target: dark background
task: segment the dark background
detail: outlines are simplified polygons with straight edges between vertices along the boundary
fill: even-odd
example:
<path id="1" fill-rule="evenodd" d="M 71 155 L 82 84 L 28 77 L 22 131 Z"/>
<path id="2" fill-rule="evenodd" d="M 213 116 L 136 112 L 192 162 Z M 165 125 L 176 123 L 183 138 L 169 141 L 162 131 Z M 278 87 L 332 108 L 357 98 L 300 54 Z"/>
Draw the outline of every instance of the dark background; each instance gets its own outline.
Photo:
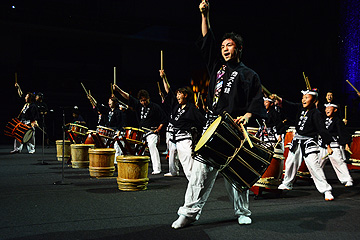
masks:
<path id="1" fill-rule="evenodd" d="M 82 115 L 86 118 L 90 129 L 96 129 L 96 117 L 79 82 L 84 83 L 98 102 L 106 104 L 110 93 L 110 84 L 113 80 L 113 67 L 117 67 L 117 84 L 126 91 L 136 94 L 139 89 L 147 89 L 150 93 L 152 101 L 160 103 L 156 82 L 159 78 L 160 60 L 160 50 L 164 50 L 164 66 L 172 88 L 188 85 L 206 72 L 201 58 L 194 42 L 200 35 L 200 16 L 198 8 L 200 1 L 176 1 L 154 0 L 150 1 L 92 0 L 82 1 L 70 0 L 18 1 L 1 1 L 0 23 L 1 29 L 0 71 L 2 107 L 0 121 L 2 130 L 10 119 L 17 116 L 23 105 L 24 100 L 18 97 L 14 84 L 14 74 L 18 72 L 18 82 L 24 92 L 44 92 L 45 101 L 54 112 L 49 114 L 47 121 L 54 138 L 61 138 L 62 107 L 79 106 Z M 341 65 L 339 34 L 341 23 L 340 1 L 330 0 L 312 0 L 294 1 L 284 0 L 266 1 L 212 0 L 210 18 L 211 26 L 219 39 L 225 32 L 234 31 L 240 33 L 245 39 L 243 58 L 244 63 L 259 74 L 263 84 L 270 91 L 293 101 L 300 101 L 302 95 L 299 91 L 306 88 L 302 72 L 308 76 L 312 87 L 319 88 L 321 101 L 329 88 L 333 89 L 339 101 L 343 101 L 343 83 Z M 65 110 L 66 122 L 70 121 L 70 110 Z M 0 141 L 8 143 L 13 141 L 1 135 Z"/>

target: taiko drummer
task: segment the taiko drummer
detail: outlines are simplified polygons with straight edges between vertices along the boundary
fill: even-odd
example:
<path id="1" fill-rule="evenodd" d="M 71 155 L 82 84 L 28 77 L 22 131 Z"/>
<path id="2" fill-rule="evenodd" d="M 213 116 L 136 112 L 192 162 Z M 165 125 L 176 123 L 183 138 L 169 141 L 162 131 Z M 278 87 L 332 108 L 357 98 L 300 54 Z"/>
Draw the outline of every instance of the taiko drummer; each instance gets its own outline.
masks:
<path id="1" fill-rule="evenodd" d="M 223 59 L 219 59 L 217 54 L 219 49 L 215 42 L 214 35 L 210 27 L 209 16 L 209 3 L 206 1 L 202 1 L 199 6 L 202 17 L 201 29 L 202 31 L 202 38 L 199 43 L 201 52 L 207 64 L 207 68 L 209 72 L 210 80 L 207 98 L 208 115 L 207 123 L 205 129 L 221 114 L 225 111 L 229 113 L 233 118 L 237 118 L 234 122 L 246 124 L 254 114 L 260 117 L 265 117 L 265 111 L 260 80 L 258 74 L 251 69 L 247 67 L 240 61 L 243 49 L 243 40 L 240 35 L 233 33 L 225 34 L 222 41 L 221 48 L 221 54 Z M 171 226 L 176 229 L 182 228 L 199 219 L 203 208 L 209 196 L 218 173 L 217 170 L 203 163 L 204 161 L 198 154 L 195 158 L 190 179 L 185 195 L 185 204 L 179 208 L 178 213 L 179 217 Z M 240 192 L 227 181 L 225 181 L 227 191 L 234 208 L 234 213 L 237 218 L 239 224 L 251 224 L 249 205 L 249 190 Z"/>

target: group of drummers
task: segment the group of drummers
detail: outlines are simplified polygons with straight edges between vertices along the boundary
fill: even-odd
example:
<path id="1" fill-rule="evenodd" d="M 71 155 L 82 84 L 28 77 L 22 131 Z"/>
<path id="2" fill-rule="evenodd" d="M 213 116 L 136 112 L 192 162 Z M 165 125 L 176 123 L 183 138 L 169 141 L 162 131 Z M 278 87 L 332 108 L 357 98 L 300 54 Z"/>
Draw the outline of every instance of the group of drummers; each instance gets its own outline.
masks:
<path id="1" fill-rule="evenodd" d="M 156 175 L 164 172 L 161 166 L 160 155 L 157 147 L 161 130 L 166 131 L 166 142 L 169 158 L 169 170 L 164 176 L 179 176 L 179 162 L 188 181 L 184 205 L 179 208 L 177 220 L 172 223 L 172 227 L 176 229 L 184 227 L 198 220 L 219 172 L 226 177 L 225 185 L 239 224 L 251 224 L 249 205 L 249 190 L 272 163 L 271 159 L 274 152 L 279 159 L 284 160 L 283 154 L 288 150 L 286 160 L 281 162 L 277 176 L 270 176 L 278 180 L 277 190 L 291 190 L 303 161 L 318 191 L 323 194 L 326 201 L 334 200 L 331 185 L 327 182 L 323 168 L 327 160 L 330 160 L 340 182 L 349 188 L 354 184 L 346 164 L 346 155 L 350 153 L 350 147 L 352 139 L 345 126 L 346 122 L 339 115 L 339 106 L 333 102 L 332 92 L 328 93 L 327 102 L 323 107 L 318 102 L 318 90 L 311 88 L 308 80 L 300 103 L 292 103 L 276 95 L 265 91 L 256 72 L 244 65 L 241 59 L 243 48 L 243 38 L 235 33 L 226 33 L 221 42 L 221 60 L 217 54 L 218 50 L 209 20 L 209 2 L 204 0 L 200 4 L 202 38 L 197 43 L 206 62 L 210 78 L 206 104 L 194 103 L 192 90 L 188 87 L 179 88 L 174 92 L 171 88 L 164 70 L 159 71 L 165 93 L 165 97 L 161 92 L 162 104 L 151 102 L 149 93 L 145 90 L 140 90 L 135 98 L 115 84 L 112 89 L 128 102 L 123 104 L 114 94 L 108 99 L 108 107 L 98 105 L 88 93 L 88 97 L 99 116 L 97 130 L 88 130 L 78 112 L 74 112 L 74 122 L 68 125 L 68 138 L 75 143 L 93 143 L 98 147 L 114 147 L 117 155 L 142 155 L 148 150 L 152 164 L 152 174 Z M 35 126 L 36 114 L 31 101 L 26 94 L 26 103 L 19 121 L 29 121 Z M 135 112 L 139 128 L 127 127 L 125 110 L 129 108 Z M 241 157 L 241 148 L 246 148 L 246 153 L 252 152 L 261 163 L 258 170 L 252 165 L 251 160 Z M 248 181 L 247 173 L 234 169 L 235 160 L 258 177 Z M 293 132 L 292 138 L 288 143 L 284 141 L 287 132 Z M 294 130 L 288 131 L 290 118 L 294 119 Z M 216 163 L 217 159 L 224 158 L 226 162 Z M 225 174 L 230 171 L 238 179 Z M 233 152 L 222 152 L 230 147 Z M 246 129 L 251 124 L 257 128 Z M 26 142 L 31 146 L 31 141 Z"/>

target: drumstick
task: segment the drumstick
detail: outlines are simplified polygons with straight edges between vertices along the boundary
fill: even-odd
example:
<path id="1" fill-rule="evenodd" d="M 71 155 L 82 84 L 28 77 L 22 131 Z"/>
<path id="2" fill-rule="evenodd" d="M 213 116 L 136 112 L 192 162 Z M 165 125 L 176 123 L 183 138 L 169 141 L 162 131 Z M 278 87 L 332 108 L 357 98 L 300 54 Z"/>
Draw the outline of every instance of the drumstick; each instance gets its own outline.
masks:
<path id="1" fill-rule="evenodd" d="M 344 119 L 347 120 L 347 105 L 345 105 L 345 114 L 344 112 L 345 115 Z"/>
<path id="2" fill-rule="evenodd" d="M 324 159 L 328 157 L 330 155 L 332 155 L 328 153 L 321 159 Z"/>
<path id="3" fill-rule="evenodd" d="M 346 80 L 346 82 L 348 82 L 353 89 L 359 94 L 360 94 L 360 92 L 349 82 L 351 81 Z"/>
<path id="4" fill-rule="evenodd" d="M 37 126 L 37 128 L 39 128 L 43 133 L 47 135 L 47 133 L 41 128 L 39 127 L 41 126 Z"/>
<path id="5" fill-rule="evenodd" d="M 165 69 L 163 67 L 163 50 L 161 50 L 161 70 Z"/>
<path id="6" fill-rule="evenodd" d="M 87 96 L 88 95 L 89 95 L 87 91 L 82 82 L 81 83 L 81 84 Z"/>
<path id="7" fill-rule="evenodd" d="M 347 151 L 351 154 L 353 154 L 350 149 L 346 149 L 346 151 Z"/>
<path id="8" fill-rule="evenodd" d="M 114 84 L 110 83 L 111 91 L 111 96 L 114 96 L 113 89 L 113 85 Z"/>
<path id="9" fill-rule="evenodd" d="M 274 148 L 275 149 L 280 142 L 281 140 L 280 138 L 275 145 Z"/>
<path id="10" fill-rule="evenodd" d="M 144 127 L 141 128 L 147 131 L 153 132 L 155 131 Z"/>
<path id="11" fill-rule="evenodd" d="M 265 85 L 261 85 L 262 87 L 263 92 L 269 96 L 272 95 L 269 91 L 270 90 L 268 90 L 263 86 Z"/>
<path id="12" fill-rule="evenodd" d="M 116 85 L 116 67 L 114 67 L 114 85 Z"/>
<path id="13" fill-rule="evenodd" d="M 243 124 L 241 122 L 240 125 L 243 131 L 243 134 L 245 138 L 248 142 L 251 148 L 253 148 L 254 147 L 251 141 L 245 128 Z"/>
<path id="14" fill-rule="evenodd" d="M 118 99 L 119 104 L 123 106 L 124 108 L 128 109 L 128 105 L 124 103 L 119 100 Z"/>
<path id="15" fill-rule="evenodd" d="M 306 84 L 306 88 L 309 90 L 311 90 L 311 87 L 309 82 L 308 77 L 306 77 L 304 73 L 303 71 L 303 76 Z"/>
<path id="16" fill-rule="evenodd" d="M 159 82 L 157 82 L 158 90 L 160 95 L 162 93 L 161 90 Z"/>
<path id="17" fill-rule="evenodd" d="M 196 95 L 196 101 L 195 106 L 198 107 L 198 105 L 200 93 L 199 91 Z"/>

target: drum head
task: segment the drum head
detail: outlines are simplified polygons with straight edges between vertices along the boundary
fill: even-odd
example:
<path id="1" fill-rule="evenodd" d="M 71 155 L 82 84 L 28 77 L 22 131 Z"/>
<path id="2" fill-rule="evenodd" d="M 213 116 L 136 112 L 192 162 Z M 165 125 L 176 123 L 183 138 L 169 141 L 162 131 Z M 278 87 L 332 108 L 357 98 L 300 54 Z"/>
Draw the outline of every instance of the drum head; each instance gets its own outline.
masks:
<path id="1" fill-rule="evenodd" d="M 218 126 L 221 122 L 222 118 L 220 115 L 209 127 L 202 136 L 197 144 L 195 148 L 195 152 L 202 148 L 205 144 L 206 143 L 207 143 L 210 138 L 214 133 Z"/>
<path id="2" fill-rule="evenodd" d="M 33 130 L 28 130 L 25 134 L 23 138 L 23 143 L 26 143 L 31 140 L 31 139 L 33 135 Z"/>

